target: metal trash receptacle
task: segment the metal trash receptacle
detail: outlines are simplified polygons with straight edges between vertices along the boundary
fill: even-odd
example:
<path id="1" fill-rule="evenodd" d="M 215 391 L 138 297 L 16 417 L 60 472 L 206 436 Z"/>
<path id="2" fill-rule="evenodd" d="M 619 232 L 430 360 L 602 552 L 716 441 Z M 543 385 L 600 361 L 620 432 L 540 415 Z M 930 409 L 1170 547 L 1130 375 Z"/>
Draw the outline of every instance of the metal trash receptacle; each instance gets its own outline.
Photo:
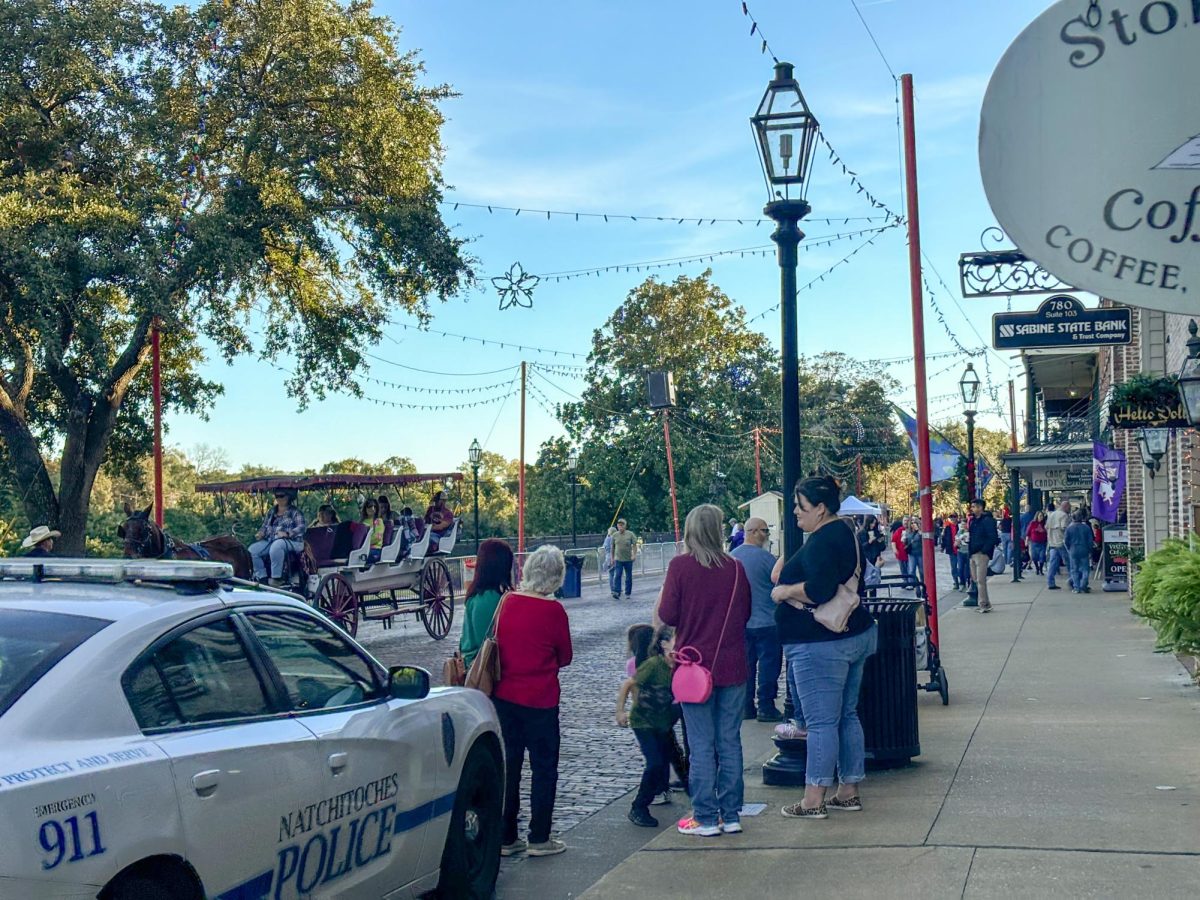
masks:
<path id="1" fill-rule="evenodd" d="M 925 601 L 918 599 L 879 599 L 865 601 L 864 607 L 878 623 L 878 651 L 866 660 L 858 709 L 864 732 L 867 764 L 878 767 L 902 765 L 920 754 L 917 700 L 917 675 L 915 633 L 917 611 Z"/>
<path id="2" fill-rule="evenodd" d="M 563 585 L 561 589 L 561 596 L 565 599 L 581 598 L 582 589 L 582 571 L 584 564 L 584 556 L 569 554 L 564 557 L 566 566 Z"/>

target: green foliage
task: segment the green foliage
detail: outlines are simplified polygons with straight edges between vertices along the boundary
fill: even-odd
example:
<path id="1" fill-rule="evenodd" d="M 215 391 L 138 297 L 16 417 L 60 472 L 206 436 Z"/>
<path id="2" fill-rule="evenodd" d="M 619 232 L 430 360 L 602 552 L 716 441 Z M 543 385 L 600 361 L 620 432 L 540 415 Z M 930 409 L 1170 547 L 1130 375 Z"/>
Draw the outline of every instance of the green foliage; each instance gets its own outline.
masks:
<path id="1" fill-rule="evenodd" d="M 1174 407 L 1179 403 L 1178 382 L 1176 376 L 1166 376 L 1138 373 L 1122 383 L 1115 385 L 1112 392 L 1111 405 L 1130 405 L 1151 408 L 1165 407 L 1169 409 Z"/>
<path id="2" fill-rule="evenodd" d="M 1171 538 L 1158 550 L 1150 554 L 1139 565 L 1133 583 L 1133 612 L 1149 620 L 1157 633 L 1159 648 L 1175 652 L 1200 653 L 1200 551 L 1193 548 L 1192 542 Z"/>

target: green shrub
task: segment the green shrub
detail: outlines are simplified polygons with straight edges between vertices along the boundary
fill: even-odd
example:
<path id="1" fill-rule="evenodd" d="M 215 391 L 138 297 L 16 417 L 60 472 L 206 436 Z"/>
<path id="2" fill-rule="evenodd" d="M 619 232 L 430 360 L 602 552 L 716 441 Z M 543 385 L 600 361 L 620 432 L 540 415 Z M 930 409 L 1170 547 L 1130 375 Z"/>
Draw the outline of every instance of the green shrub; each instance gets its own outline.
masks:
<path id="1" fill-rule="evenodd" d="M 1191 548 L 1187 541 L 1172 538 L 1139 565 L 1133 587 L 1133 612 L 1149 621 L 1157 632 L 1159 648 L 1176 652 L 1200 653 L 1200 551 Z"/>

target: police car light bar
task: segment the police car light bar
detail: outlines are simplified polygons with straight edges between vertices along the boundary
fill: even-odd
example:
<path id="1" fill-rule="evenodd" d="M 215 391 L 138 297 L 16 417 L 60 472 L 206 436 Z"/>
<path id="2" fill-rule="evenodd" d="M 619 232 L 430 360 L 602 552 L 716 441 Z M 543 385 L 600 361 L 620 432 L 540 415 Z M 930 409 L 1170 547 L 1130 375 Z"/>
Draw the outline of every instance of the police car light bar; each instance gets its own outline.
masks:
<path id="1" fill-rule="evenodd" d="M 0 559 L 0 578 L 19 578 L 94 581 L 116 583 L 141 580 L 170 583 L 201 582 L 231 578 L 234 574 L 230 564 L 201 561 L 105 559 L 53 558 L 18 558 L 14 559 Z"/>

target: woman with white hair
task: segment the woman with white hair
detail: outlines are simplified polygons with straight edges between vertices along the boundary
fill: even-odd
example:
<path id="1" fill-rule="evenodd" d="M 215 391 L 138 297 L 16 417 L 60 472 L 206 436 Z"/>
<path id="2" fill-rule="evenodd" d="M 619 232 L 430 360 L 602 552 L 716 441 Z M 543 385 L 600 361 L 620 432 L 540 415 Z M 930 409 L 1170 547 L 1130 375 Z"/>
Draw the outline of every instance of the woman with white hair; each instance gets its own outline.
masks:
<path id="1" fill-rule="evenodd" d="M 689 646 L 699 653 L 702 665 L 712 673 L 712 693 L 704 703 L 681 703 L 690 753 L 689 792 L 693 807 L 693 816 L 681 820 L 677 826 L 679 833 L 706 836 L 741 832 L 740 815 L 744 792 L 742 747 L 740 738 L 748 670 L 744 630 L 751 613 L 751 589 L 741 563 L 725 553 L 721 508 L 707 504 L 693 508 L 686 517 L 683 537 L 684 553 L 670 561 L 656 614 L 661 621 L 676 628 L 676 653 Z"/>
<path id="2" fill-rule="evenodd" d="M 558 671 L 571 663 L 573 654 L 567 612 L 553 596 L 564 581 L 565 563 L 561 549 L 546 545 L 532 552 L 525 561 L 519 587 L 502 598 L 497 613 L 495 638 L 499 651 L 501 677 L 494 690 L 493 701 L 499 716 L 506 756 L 506 774 L 501 855 L 508 856 L 524 851 L 531 857 L 555 855 L 567 849 L 564 843 L 549 834 L 557 786 L 560 739 Z M 521 774 L 527 749 L 531 771 L 530 822 L 527 842 L 517 837 Z"/>

